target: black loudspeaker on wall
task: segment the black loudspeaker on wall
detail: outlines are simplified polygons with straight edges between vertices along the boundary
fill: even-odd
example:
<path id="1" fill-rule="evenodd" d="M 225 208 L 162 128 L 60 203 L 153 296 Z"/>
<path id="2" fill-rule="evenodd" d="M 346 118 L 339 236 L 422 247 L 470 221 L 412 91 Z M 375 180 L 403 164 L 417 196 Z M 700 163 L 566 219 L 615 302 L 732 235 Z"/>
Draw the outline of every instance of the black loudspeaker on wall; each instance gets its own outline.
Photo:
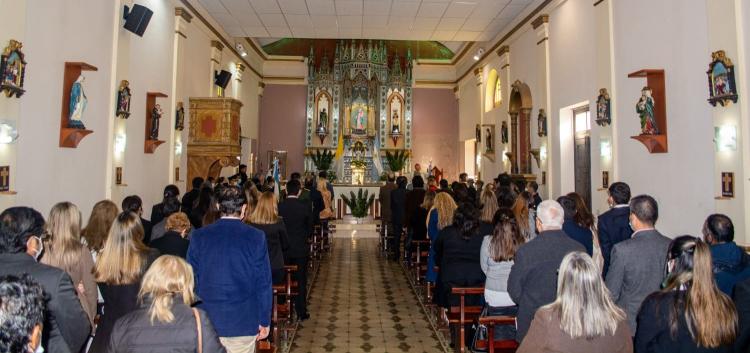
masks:
<path id="1" fill-rule="evenodd" d="M 153 11 L 146 7 L 141 5 L 135 4 L 131 9 L 127 6 L 124 7 L 124 15 L 123 17 L 125 21 L 124 28 L 137 35 L 142 37 L 146 29 L 153 14 Z"/>
<path id="2" fill-rule="evenodd" d="M 231 78 L 232 74 L 229 72 L 225 70 L 221 70 L 220 72 L 216 72 L 215 75 L 215 79 L 214 81 L 215 85 L 220 86 L 224 90 L 227 86 Z"/>

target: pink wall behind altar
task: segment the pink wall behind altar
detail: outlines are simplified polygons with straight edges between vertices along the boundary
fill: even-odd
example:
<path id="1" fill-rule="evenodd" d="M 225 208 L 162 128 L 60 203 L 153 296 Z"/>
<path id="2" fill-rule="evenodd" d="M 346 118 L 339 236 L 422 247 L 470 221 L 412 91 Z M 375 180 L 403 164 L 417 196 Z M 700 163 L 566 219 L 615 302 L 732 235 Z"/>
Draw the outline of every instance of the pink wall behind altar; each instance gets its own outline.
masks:
<path id="1" fill-rule="evenodd" d="M 460 172 L 459 167 L 461 158 L 458 132 L 459 128 L 458 113 L 458 104 L 452 89 L 414 88 L 413 93 L 412 151 L 412 160 L 416 163 L 420 163 L 424 171 L 432 158 L 433 164 L 444 171 L 445 177 L 449 179 L 455 179 Z"/>
<path id="2" fill-rule="evenodd" d="M 293 171 L 304 172 L 305 125 L 306 113 L 305 109 L 307 86 L 301 85 L 285 85 L 269 84 L 265 86 L 261 102 L 259 118 L 259 161 L 264 172 L 268 170 L 267 150 L 284 150 L 288 152 L 287 163 L 287 179 Z"/>

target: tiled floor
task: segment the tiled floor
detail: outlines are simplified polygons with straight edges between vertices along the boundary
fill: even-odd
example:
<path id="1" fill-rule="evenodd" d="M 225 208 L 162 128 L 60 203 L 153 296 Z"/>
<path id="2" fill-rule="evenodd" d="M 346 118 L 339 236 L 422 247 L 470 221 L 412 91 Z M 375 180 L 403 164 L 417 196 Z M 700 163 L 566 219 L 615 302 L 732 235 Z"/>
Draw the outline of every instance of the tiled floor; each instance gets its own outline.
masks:
<path id="1" fill-rule="evenodd" d="M 445 353 L 415 297 L 399 264 L 385 260 L 378 252 L 378 239 L 351 237 L 347 238 L 335 238 L 331 254 L 323 264 L 311 292 L 309 310 L 312 316 L 310 320 L 303 322 L 295 336 L 291 349 L 291 353 L 350 352 L 382 353 L 389 352 Z"/>

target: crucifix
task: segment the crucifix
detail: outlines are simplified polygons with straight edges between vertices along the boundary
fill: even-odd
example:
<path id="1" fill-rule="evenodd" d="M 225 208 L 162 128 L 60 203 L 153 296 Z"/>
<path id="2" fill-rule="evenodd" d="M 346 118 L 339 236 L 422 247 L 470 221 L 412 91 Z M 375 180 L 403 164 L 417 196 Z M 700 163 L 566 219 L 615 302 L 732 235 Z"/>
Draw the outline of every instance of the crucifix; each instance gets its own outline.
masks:
<path id="1" fill-rule="evenodd" d="M 722 196 L 725 197 L 734 197 L 734 192 L 733 188 L 734 176 L 732 172 L 722 172 Z"/>
<path id="2" fill-rule="evenodd" d="M 9 166 L 2 166 L 4 167 L 0 167 L 0 178 L 2 178 L 2 182 L 0 184 L 0 191 L 8 191 L 9 189 L 9 177 L 10 175 L 9 170 Z"/>

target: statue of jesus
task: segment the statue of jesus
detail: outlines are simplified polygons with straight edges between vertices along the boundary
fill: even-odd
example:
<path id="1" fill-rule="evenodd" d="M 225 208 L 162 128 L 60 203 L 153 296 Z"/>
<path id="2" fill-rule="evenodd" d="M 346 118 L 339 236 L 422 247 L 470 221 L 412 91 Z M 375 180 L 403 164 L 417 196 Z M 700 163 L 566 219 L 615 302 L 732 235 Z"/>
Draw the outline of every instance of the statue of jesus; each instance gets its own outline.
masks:
<path id="1" fill-rule="evenodd" d="M 400 132 L 400 121 L 399 117 L 398 112 L 397 110 L 393 110 L 391 118 L 392 130 L 391 132 L 395 134 Z"/>

